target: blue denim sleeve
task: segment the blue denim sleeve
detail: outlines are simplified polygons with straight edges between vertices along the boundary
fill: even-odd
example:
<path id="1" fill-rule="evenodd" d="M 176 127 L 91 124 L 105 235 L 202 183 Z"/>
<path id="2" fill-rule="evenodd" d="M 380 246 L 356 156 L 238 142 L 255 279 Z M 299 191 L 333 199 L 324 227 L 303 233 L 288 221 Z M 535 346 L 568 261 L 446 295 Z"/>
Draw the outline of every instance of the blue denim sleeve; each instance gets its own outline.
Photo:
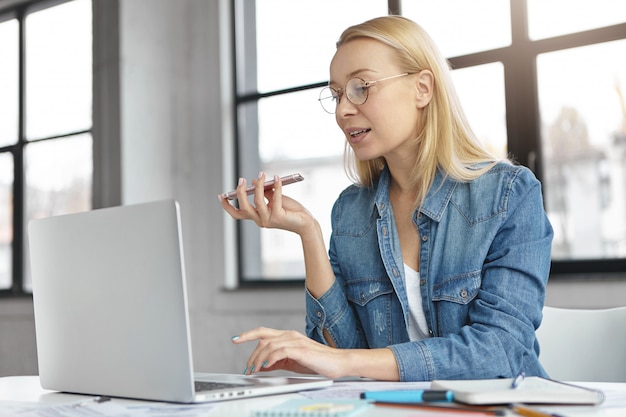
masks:
<path id="1" fill-rule="evenodd" d="M 342 348 L 361 348 L 366 347 L 360 336 L 361 332 L 357 330 L 357 325 L 356 320 L 343 292 L 339 283 L 336 279 L 330 289 L 317 300 L 306 290 L 306 334 L 310 338 L 324 344 L 328 344 L 323 335 L 323 330 L 327 331 L 337 347 Z"/>
<path id="2" fill-rule="evenodd" d="M 529 375 L 547 376 L 539 362 L 535 331 L 541 321 L 546 286 L 549 273 L 551 246 L 553 232 L 544 210 L 540 184 L 528 169 L 520 169 L 512 179 L 507 190 L 506 208 L 501 215 L 501 224 L 496 230 L 480 271 L 480 285 L 474 298 L 469 303 L 467 323 L 455 328 L 444 321 L 455 321 L 450 317 L 441 317 L 438 312 L 437 336 L 417 342 L 409 342 L 390 346 L 396 357 L 401 381 L 443 379 L 476 379 L 510 377 L 522 371 Z M 468 256 L 469 248 L 462 256 Z"/>
<path id="3" fill-rule="evenodd" d="M 360 324 L 348 302 L 343 289 L 343 281 L 339 267 L 336 263 L 335 246 L 331 235 L 329 255 L 335 279 L 331 288 L 318 299 L 314 298 L 307 289 L 306 294 L 306 334 L 310 338 L 324 344 L 328 344 L 322 332 L 326 330 L 338 348 L 366 348 L 367 346 Z"/>

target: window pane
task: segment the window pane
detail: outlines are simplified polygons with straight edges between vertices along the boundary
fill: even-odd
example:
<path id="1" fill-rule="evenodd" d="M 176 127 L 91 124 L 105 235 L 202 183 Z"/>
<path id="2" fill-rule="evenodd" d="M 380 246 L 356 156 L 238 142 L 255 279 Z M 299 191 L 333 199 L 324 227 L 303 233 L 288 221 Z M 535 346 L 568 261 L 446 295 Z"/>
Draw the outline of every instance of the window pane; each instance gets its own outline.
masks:
<path id="1" fill-rule="evenodd" d="M 91 2 L 87 0 L 77 0 L 28 15 L 26 22 L 26 132 L 28 140 L 89 129 L 92 123 L 92 61 Z"/>
<path id="2" fill-rule="evenodd" d="M 304 176 L 304 182 L 286 187 L 283 193 L 301 202 L 319 221 L 327 243 L 330 237 L 330 212 L 337 195 L 350 183 L 344 171 L 343 158 L 345 140 L 332 115 L 325 113 L 318 102 L 319 89 L 305 91 L 263 99 L 258 103 L 259 126 L 257 135 L 254 131 L 248 132 L 248 146 L 258 137 L 258 144 L 253 151 L 262 159 L 258 165 L 243 163 L 246 179 L 254 178 L 260 169 L 271 175 L 285 175 L 298 172 Z M 298 236 L 284 231 L 260 229 L 250 222 L 242 222 L 242 258 L 245 262 L 242 272 L 243 280 L 268 279 L 291 279 L 304 277 L 304 268 L 301 245 Z"/>
<path id="3" fill-rule="evenodd" d="M 504 86 L 504 67 L 500 62 L 453 70 L 452 75 L 465 113 L 476 136 L 494 153 L 504 158 L 508 154 L 507 145 L 506 113 Z"/>
<path id="4" fill-rule="evenodd" d="M 28 144 L 25 149 L 26 215 L 26 223 L 33 219 L 68 213 L 86 211 L 91 209 L 92 191 L 92 137 L 88 133 L 77 136 L 32 143 Z M 25 275 L 24 286 L 26 290 L 31 290 L 31 285 L 28 254 L 28 245 L 26 241 L 25 250 Z"/>
<path id="5" fill-rule="evenodd" d="M 0 129 L 0 147 L 16 143 L 18 134 L 18 25 L 16 20 L 10 20 L 0 23 Z"/>
<path id="6" fill-rule="evenodd" d="M 539 55 L 537 63 L 545 179 L 544 184 L 547 210 L 555 230 L 553 249 L 553 259 L 590 259 L 626 257 L 626 112 L 624 100 L 626 93 L 626 53 L 626 41 L 617 41 Z"/>
<path id="7" fill-rule="evenodd" d="M 529 37 L 534 40 L 552 37 L 626 22 L 626 2 L 619 0 L 527 0 L 528 10 Z"/>
<path id="8" fill-rule="evenodd" d="M 341 155 L 344 148 L 344 136 L 336 123 L 334 115 L 326 113 L 318 101 L 320 89 L 312 89 L 305 91 L 278 96 L 261 100 L 259 104 L 259 154 L 263 163 L 268 163 L 279 160 L 310 159 Z"/>
<path id="9" fill-rule="evenodd" d="M 335 45 L 342 31 L 351 25 L 356 24 L 371 18 L 387 14 L 387 0 L 317 0 L 313 2 L 305 2 L 289 0 L 256 1 L 256 23 L 257 73 L 258 91 L 263 92 L 328 80 L 330 61 L 335 51 Z M 240 91 L 255 92 L 255 86 L 250 83 Z M 238 62 L 239 68 L 243 69 L 246 63 Z M 254 3 L 244 1 L 244 5 Z"/>
<path id="10" fill-rule="evenodd" d="M 420 24 L 431 36 L 446 57 L 453 57 L 507 46 L 511 44 L 511 30 L 509 1 L 497 0 L 440 0 L 436 1 L 426 0 L 406 0 L 402 2 L 402 14 Z"/>
<path id="11" fill-rule="evenodd" d="M 7 289 L 11 287 L 12 279 L 12 245 L 13 235 L 12 204 L 13 190 L 12 192 L 13 182 L 13 159 L 11 154 L 3 152 L 0 156 L 0 289 Z"/>

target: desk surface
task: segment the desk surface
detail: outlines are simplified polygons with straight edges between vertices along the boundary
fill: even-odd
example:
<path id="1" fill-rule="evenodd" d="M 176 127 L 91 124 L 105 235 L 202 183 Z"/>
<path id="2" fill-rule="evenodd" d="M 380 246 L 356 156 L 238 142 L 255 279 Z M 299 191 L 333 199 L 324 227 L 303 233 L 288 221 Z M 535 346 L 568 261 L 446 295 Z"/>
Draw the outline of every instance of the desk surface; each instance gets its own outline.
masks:
<path id="1" fill-rule="evenodd" d="M 42 389 L 37 376 L 0 377 L 0 416 L 14 402 L 57 405 L 73 403 L 93 398 L 89 396 L 61 393 Z M 602 405 L 594 407 L 581 406 L 569 407 L 557 406 L 550 411 L 569 417 L 626 417 L 626 383 L 577 383 L 577 384 L 603 390 L 608 398 Z M 185 415 L 210 416 L 236 416 L 245 417 L 250 415 L 253 410 L 265 409 L 281 403 L 291 398 L 304 398 L 303 394 L 285 394 L 270 396 L 228 401 L 203 405 L 191 406 L 197 410 L 186 409 Z M 415 410 L 374 407 L 358 414 L 359 417 L 374 417 L 378 416 L 393 417 L 409 416 L 413 417 L 426 416 L 459 416 L 459 413 L 431 413 Z M 129 410 L 127 415 L 141 414 L 150 408 L 153 416 L 162 407 L 161 412 L 165 415 L 168 405 L 161 403 L 148 402 L 135 400 L 113 399 L 112 404 L 125 407 Z M 337 388 L 332 387 L 328 389 L 315 392 L 318 398 L 324 398 L 324 391 L 328 390 L 328 397 L 336 396 L 337 391 L 330 391 Z M 176 416 L 180 410 L 171 409 L 168 414 Z"/>

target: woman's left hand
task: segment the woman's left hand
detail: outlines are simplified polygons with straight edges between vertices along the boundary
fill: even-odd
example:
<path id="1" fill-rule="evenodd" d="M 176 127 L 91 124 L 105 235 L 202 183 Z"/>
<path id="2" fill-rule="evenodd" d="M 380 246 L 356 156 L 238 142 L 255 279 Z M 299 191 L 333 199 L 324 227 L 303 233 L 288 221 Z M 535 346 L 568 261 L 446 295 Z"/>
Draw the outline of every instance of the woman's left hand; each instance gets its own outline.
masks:
<path id="1" fill-rule="evenodd" d="M 261 371 L 285 370 L 307 374 L 319 374 L 334 379 L 345 375 L 346 356 L 350 351 L 333 348 L 319 343 L 296 331 L 287 331 L 261 327 L 243 333 L 233 338 L 233 343 L 239 344 L 251 341 L 257 340 L 258 344 L 248 360 L 244 374 L 250 374 Z"/>

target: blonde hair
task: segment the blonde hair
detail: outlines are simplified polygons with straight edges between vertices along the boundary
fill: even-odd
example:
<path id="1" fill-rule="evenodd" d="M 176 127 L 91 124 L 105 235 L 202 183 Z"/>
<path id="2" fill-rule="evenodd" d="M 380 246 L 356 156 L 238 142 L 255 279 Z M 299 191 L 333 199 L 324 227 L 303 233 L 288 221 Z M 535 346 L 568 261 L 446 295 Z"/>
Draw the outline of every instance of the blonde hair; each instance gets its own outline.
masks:
<path id="1" fill-rule="evenodd" d="M 350 27 L 344 31 L 337 43 L 337 47 L 358 38 L 370 38 L 381 42 L 393 48 L 396 52 L 399 64 L 403 71 L 414 73 L 427 69 L 433 73 L 434 79 L 432 100 L 424 109 L 422 123 L 422 131 L 416 140 L 417 153 L 411 181 L 418 191 L 415 207 L 420 207 L 433 183 L 437 169 L 441 169 L 445 174 L 457 180 L 465 182 L 475 179 L 487 171 L 498 162 L 503 160 L 490 152 L 480 143 L 472 131 L 466 119 L 453 85 L 448 64 L 428 34 L 415 22 L 400 16 L 384 16 Z M 353 182 L 365 186 L 374 186 L 386 164 L 382 157 L 373 160 L 363 161 L 357 159 L 346 142 L 346 171 Z"/>

